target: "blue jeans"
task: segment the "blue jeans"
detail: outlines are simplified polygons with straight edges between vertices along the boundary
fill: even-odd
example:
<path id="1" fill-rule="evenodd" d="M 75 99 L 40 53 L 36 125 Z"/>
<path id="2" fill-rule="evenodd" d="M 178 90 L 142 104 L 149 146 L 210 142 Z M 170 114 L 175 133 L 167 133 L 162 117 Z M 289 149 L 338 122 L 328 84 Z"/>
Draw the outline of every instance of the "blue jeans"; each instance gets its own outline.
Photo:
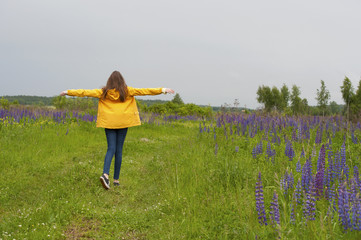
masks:
<path id="1" fill-rule="evenodd" d="M 128 128 L 125 128 L 121 129 L 105 129 L 106 136 L 107 140 L 107 144 L 108 146 L 106 155 L 104 161 L 103 173 L 105 173 L 109 175 L 110 167 L 112 160 L 112 159 L 115 154 L 114 169 L 114 177 L 112 177 L 116 180 L 119 179 L 120 170 L 122 161 L 122 153 L 124 141 L 127 133 Z"/>

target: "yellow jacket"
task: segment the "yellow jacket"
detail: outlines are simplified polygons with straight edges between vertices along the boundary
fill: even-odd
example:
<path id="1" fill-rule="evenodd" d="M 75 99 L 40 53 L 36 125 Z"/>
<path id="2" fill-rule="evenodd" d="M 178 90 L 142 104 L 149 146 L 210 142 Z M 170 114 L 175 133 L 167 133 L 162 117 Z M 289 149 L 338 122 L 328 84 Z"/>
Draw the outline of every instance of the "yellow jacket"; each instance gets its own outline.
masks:
<path id="1" fill-rule="evenodd" d="M 103 92 L 103 89 L 84 90 L 86 89 L 68 90 L 67 93 L 69 96 L 88 97 L 92 97 L 99 98 L 97 118 L 96 126 L 98 127 L 114 129 L 125 128 L 134 126 L 141 125 L 138 109 L 136 103 L 134 96 L 143 95 L 157 95 L 162 93 L 162 88 L 136 88 L 128 87 L 128 95 L 123 103 L 119 101 L 119 92 L 114 89 L 108 91 L 105 99 L 100 98 Z"/>

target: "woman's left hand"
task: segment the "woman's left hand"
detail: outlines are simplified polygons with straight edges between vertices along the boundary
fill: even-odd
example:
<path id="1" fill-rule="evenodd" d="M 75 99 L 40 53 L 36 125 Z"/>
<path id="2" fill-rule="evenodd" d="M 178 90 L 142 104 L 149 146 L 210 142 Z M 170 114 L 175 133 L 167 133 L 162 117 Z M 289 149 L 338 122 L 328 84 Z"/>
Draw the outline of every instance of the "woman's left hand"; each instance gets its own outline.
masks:
<path id="1" fill-rule="evenodd" d="M 165 92 L 168 93 L 174 94 L 174 90 L 173 90 L 169 88 L 165 88 Z"/>

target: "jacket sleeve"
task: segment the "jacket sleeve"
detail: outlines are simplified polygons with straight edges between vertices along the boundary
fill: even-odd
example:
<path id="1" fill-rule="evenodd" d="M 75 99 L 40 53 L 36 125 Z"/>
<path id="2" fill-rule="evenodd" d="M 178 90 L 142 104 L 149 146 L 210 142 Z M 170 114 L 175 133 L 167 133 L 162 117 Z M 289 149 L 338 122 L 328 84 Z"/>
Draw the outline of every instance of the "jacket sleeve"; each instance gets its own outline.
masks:
<path id="1" fill-rule="evenodd" d="M 101 97 L 103 91 L 101 90 L 103 89 L 95 89 L 91 90 L 85 89 L 70 89 L 72 90 L 68 90 L 67 93 L 69 96 L 86 97 L 102 98 Z"/>
<path id="2" fill-rule="evenodd" d="M 162 88 L 136 88 L 128 87 L 128 93 L 130 96 L 134 96 L 151 95 L 157 95 L 163 93 Z"/>

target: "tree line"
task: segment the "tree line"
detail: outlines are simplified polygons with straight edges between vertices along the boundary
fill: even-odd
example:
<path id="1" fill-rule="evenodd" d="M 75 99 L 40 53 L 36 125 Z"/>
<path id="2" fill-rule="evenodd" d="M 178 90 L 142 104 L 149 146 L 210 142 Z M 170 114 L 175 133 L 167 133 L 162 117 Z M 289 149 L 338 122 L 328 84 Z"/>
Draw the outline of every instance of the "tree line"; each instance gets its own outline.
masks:
<path id="1" fill-rule="evenodd" d="M 356 93 L 349 78 L 345 77 L 342 85 L 340 88 L 345 105 L 339 105 L 334 101 L 330 101 L 331 95 L 323 80 L 320 81 L 321 84 L 316 93 L 317 106 L 309 106 L 307 99 L 301 97 L 300 87 L 293 85 L 291 90 L 284 84 L 279 90 L 276 86 L 271 87 L 262 85 L 258 87 L 257 94 L 257 101 L 262 104 L 265 111 L 268 112 L 281 112 L 292 115 L 306 114 L 317 115 L 325 115 L 344 114 L 353 119 L 361 116 L 361 79 L 360 81 Z"/>
<path id="2" fill-rule="evenodd" d="M 5 109 L 7 109 L 11 106 L 24 105 L 39 106 L 37 107 L 48 106 L 53 106 L 59 110 L 78 111 L 94 115 L 97 111 L 98 99 L 85 97 L 83 98 L 67 97 L 63 96 L 49 97 L 25 96 L 8 96 L 0 98 L 0 106 Z M 208 106 L 199 106 L 195 104 L 185 104 L 179 94 L 177 93 L 171 101 L 155 100 L 142 100 L 136 99 L 137 104 L 140 112 L 148 112 L 162 114 L 177 114 L 183 116 L 191 115 L 206 116 L 210 117 L 213 113 L 212 107 Z"/>

